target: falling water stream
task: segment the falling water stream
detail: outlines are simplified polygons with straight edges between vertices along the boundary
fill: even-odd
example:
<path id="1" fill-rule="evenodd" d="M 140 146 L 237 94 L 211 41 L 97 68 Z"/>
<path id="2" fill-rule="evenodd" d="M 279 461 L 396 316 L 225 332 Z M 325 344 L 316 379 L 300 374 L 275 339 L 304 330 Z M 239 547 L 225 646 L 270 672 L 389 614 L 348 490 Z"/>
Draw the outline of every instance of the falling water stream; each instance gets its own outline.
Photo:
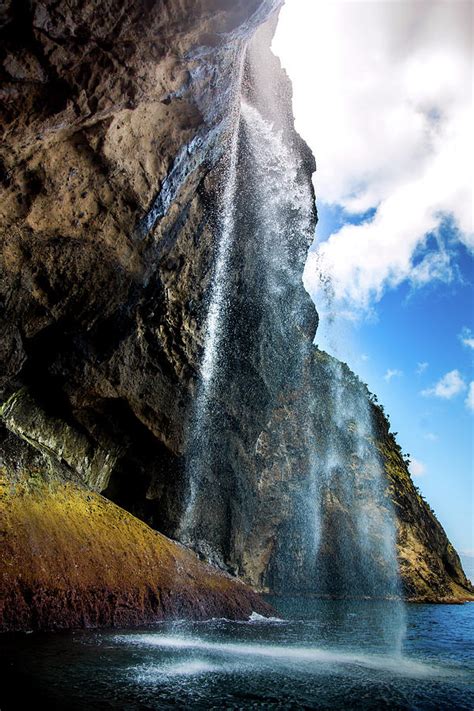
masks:
<path id="1" fill-rule="evenodd" d="M 316 522 L 315 591 L 324 596 L 342 599 L 389 600 L 389 604 L 378 608 L 379 619 L 377 624 L 386 647 L 391 653 L 401 654 L 405 628 L 405 614 L 402 600 L 396 546 L 396 529 L 394 513 L 388 490 L 388 485 L 380 454 L 375 443 L 375 432 L 368 390 L 340 361 L 330 358 L 325 365 L 328 385 L 327 395 L 331 425 L 325 432 L 323 447 L 315 452 L 316 464 L 312 470 L 312 495 L 314 503 L 314 518 Z"/>
<path id="2" fill-rule="evenodd" d="M 253 396 L 241 387 L 252 367 L 252 353 L 239 352 L 239 335 L 233 301 L 246 305 L 248 328 L 255 331 L 247 350 L 255 349 L 261 372 L 268 373 L 266 386 L 269 413 L 281 391 L 290 387 L 304 394 L 311 341 L 298 333 L 304 308 L 297 261 L 312 237 L 312 196 L 307 182 L 299 178 L 299 151 L 294 151 L 285 131 L 278 103 L 272 104 L 268 88 L 261 108 L 241 96 L 244 61 L 242 57 L 232 113 L 232 123 L 223 189 L 220 196 L 217 246 L 204 332 L 205 336 L 199 383 L 190 429 L 187 463 L 187 492 L 178 537 L 212 561 L 223 565 L 227 520 L 234 515 L 233 527 L 252 527 L 252 508 L 246 497 L 245 465 L 236 456 L 231 464 L 225 459 L 229 440 L 228 430 L 237 425 L 226 422 L 225 403 L 235 393 L 242 409 Z M 400 595 L 395 542 L 395 526 L 383 468 L 375 444 L 368 393 L 356 378 L 349 379 L 339 362 L 329 357 L 323 368 L 327 381 L 310 396 L 301 394 L 303 430 L 299 447 L 304 450 L 300 505 L 287 525 L 288 539 L 301 541 L 299 556 L 306 579 L 304 585 L 297 579 L 291 550 L 282 551 L 279 572 L 281 589 L 299 589 L 326 597 L 343 598 L 398 599 Z M 391 651 L 400 649 L 403 632 L 402 604 L 394 601 L 383 632 Z M 247 57 L 256 87 L 264 85 L 258 58 L 250 51 Z M 266 351 L 269 331 L 272 343 L 282 344 L 279 350 Z M 240 270 L 244 276 L 238 282 L 234 274 Z"/>
<path id="3" fill-rule="evenodd" d="M 228 273 L 235 228 L 235 195 L 237 184 L 238 150 L 241 110 L 240 95 L 245 53 L 244 48 L 238 60 L 239 66 L 237 74 L 236 89 L 231 109 L 230 138 L 225 170 L 224 187 L 220 199 L 218 226 L 219 237 L 204 331 L 205 337 L 196 401 L 193 410 L 189 438 L 190 442 L 187 459 L 187 489 L 184 510 L 179 527 L 178 538 L 188 544 L 196 544 L 196 515 L 199 492 L 202 485 L 205 468 L 213 465 L 206 457 L 212 435 L 212 404 L 216 373 L 219 367 L 220 353 L 225 330 L 226 312 L 226 304 L 229 297 L 228 290 Z M 200 544 L 205 546 L 205 540 Z"/>
<path id="4" fill-rule="evenodd" d="M 302 363 L 310 347 L 309 341 L 302 344 L 295 331 L 300 327 L 304 312 L 301 306 L 301 283 L 295 261 L 302 252 L 301 241 L 307 246 L 312 236 L 312 196 L 307 183 L 299 178 L 297 160 L 281 134 L 258 110 L 244 99 L 239 100 L 227 162 L 226 184 L 221 197 L 219 241 L 210 292 L 199 386 L 191 424 L 187 460 L 187 499 L 178 537 L 216 562 L 222 562 L 212 546 L 210 530 L 215 522 L 206 521 L 206 509 L 226 506 L 225 498 L 238 498 L 240 490 L 248 488 L 245 482 L 225 492 L 222 451 L 225 447 L 225 416 L 221 406 L 230 393 L 241 392 L 239 405 L 252 409 L 252 396 L 246 389 L 250 371 L 255 367 L 266 377 L 264 386 L 272 401 L 288 380 L 299 380 Z M 235 312 L 235 301 L 245 305 L 247 324 L 242 324 L 242 315 Z M 239 505 L 243 519 L 249 520 L 245 507 L 245 493 Z M 241 470 L 230 474 L 236 479 L 243 476 Z M 242 272 L 240 282 L 236 282 L 235 273 Z M 238 368 L 246 361 L 248 370 Z M 241 345 L 248 338 L 248 346 Z"/>
<path id="5" fill-rule="evenodd" d="M 348 590 L 340 589 L 338 594 L 353 594 L 358 597 L 396 597 L 399 593 L 396 554 L 396 540 L 393 513 L 390 501 L 385 492 L 386 482 L 380 458 L 374 445 L 374 434 L 368 397 L 363 385 L 354 379 L 349 387 L 345 384 L 342 364 L 333 359 L 329 366 L 329 394 L 332 405 L 332 420 L 324 453 L 315 476 L 315 497 L 319 511 L 317 516 L 320 521 L 324 520 L 327 499 L 331 496 L 337 499 L 337 504 L 345 519 L 346 529 L 343 534 L 344 524 L 339 517 L 339 531 L 333 531 L 333 538 L 345 537 L 344 546 L 336 559 L 339 569 L 326 572 L 328 578 L 333 578 L 339 586 L 348 585 Z M 351 555 L 355 554 L 359 559 L 351 563 Z"/>

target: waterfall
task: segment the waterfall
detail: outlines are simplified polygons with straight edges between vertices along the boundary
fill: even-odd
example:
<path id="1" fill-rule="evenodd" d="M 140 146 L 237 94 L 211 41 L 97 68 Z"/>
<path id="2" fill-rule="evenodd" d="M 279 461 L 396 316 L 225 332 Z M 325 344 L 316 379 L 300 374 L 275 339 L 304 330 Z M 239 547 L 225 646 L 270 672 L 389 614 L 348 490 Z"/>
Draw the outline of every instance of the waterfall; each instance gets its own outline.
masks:
<path id="1" fill-rule="evenodd" d="M 333 358 L 326 357 L 324 368 L 327 385 L 327 401 L 323 409 L 330 423 L 314 452 L 317 464 L 312 471 L 313 514 L 317 531 L 315 566 L 315 592 L 324 596 L 347 599 L 387 600 L 387 604 L 378 607 L 372 621 L 378 626 L 380 636 L 391 652 L 400 652 L 405 629 L 404 610 L 401 594 L 396 545 L 396 530 L 395 517 L 380 453 L 376 445 L 376 436 L 369 393 L 366 387 L 345 365 Z M 321 434 L 321 420 L 315 429 Z"/>
<path id="2" fill-rule="evenodd" d="M 327 394 L 332 415 L 323 447 L 315 453 L 319 464 L 315 473 L 315 516 L 319 521 L 320 539 L 317 546 L 321 581 L 324 592 L 341 596 L 364 597 L 395 597 L 399 593 L 395 545 L 396 541 L 394 519 L 390 500 L 385 490 L 387 485 L 379 454 L 375 444 L 368 392 L 356 378 L 345 375 L 342 363 L 331 358 L 326 365 L 329 389 Z M 330 538 L 335 549 L 330 562 L 326 564 L 320 528 L 326 524 L 327 529 L 332 529 Z"/>
<path id="3" fill-rule="evenodd" d="M 312 196 L 307 185 L 298 179 L 298 165 L 290 148 L 285 142 L 282 129 L 275 130 L 273 123 L 265 119 L 257 108 L 244 101 L 242 105 L 242 118 L 246 141 L 246 154 L 253 167 L 252 172 L 251 185 L 255 200 L 258 204 L 258 218 L 254 225 L 255 236 L 261 243 L 261 254 L 265 263 L 265 270 L 261 277 L 265 282 L 266 287 L 262 291 L 262 298 L 274 304 L 282 294 L 288 295 L 288 286 L 300 287 L 300 278 L 295 279 L 294 260 L 299 251 L 298 244 L 303 239 L 308 240 L 312 234 L 311 215 Z M 295 300 L 290 299 L 278 304 L 278 308 L 284 310 L 286 317 L 298 318 L 298 311 L 287 311 L 298 306 Z"/>
<path id="4" fill-rule="evenodd" d="M 258 74 L 258 53 L 254 48 L 247 55 L 243 95 L 236 95 L 223 189 L 220 198 L 218 240 L 208 306 L 199 385 L 190 429 L 187 457 L 187 494 L 178 537 L 208 559 L 221 566 L 244 566 L 258 547 L 264 518 L 272 515 L 272 502 L 280 497 L 277 540 L 266 578 L 271 587 L 285 591 L 313 593 L 323 597 L 394 600 L 400 598 L 394 520 L 381 459 L 376 446 L 368 391 L 346 366 L 312 347 L 311 334 L 314 324 L 308 324 L 307 296 L 301 281 L 304 259 L 313 235 L 313 196 L 292 133 L 266 85 L 263 99 L 253 94 L 266 83 Z M 281 432 L 288 473 L 284 477 L 274 468 L 262 476 L 257 464 L 262 432 L 269 427 L 277 407 L 291 408 L 297 432 L 290 443 L 283 425 Z M 398 649 L 403 628 L 401 603 L 381 607 L 380 634 L 392 648 Z M 250 97 L 245 79 L 252 76 Z M 271 478 L 281 479 L 280 489 Z"/>
<path id="5" fill-rule="evenodd" d="M 233 445 L 231 431 L 239 427 L 235 419 L 229 421 L 229 410 L 234 402 L 249 412 L 265 411 L 265 399 L 270 410 L 278 393 L 288 379 L 295 377 L 301 358 L 295 355 L 299 341 L 293 331 L 304 326 L 300 299 L 302 262 L 307 247 L 312 238 L 312 194 L 306 182 L 298 175 L 299 167 L 280 130 L 275 131 L 271 122 L 265 120 L 257 109 L 239 96 L 239 105 L 236 109 L 219 210 L 219 239 L 210 292 L 199 386 L 191 422 L 187 453 L 187 488 L 185 506 L 177 537 L 220 566 L 224 564 L 224 552 L 230 552 L 229 528 L 252 528 L 252 514 L 247 491 L 253 488 L 241 466 L 235 468 L 228 451 Z M 269 375 L 264 382 L 256 382 L 253 392 L 247 385 L 253 371 Z M 295 268 L 297 254 L 301 262 L 301 269 Z M 282 346 L 272 350 L 274 340 Z M 269 340 L 269 331 L 278 336 Z M 260 425 L 251 439 L 258 437 Z"/>
<path id="6" fill-rule="evenodd" d="M 315 396 L 305 396 L 304 387 L 308 372 L 309 345 L 307 341 L 298 337 L 288 329 L 288 335 L 295 338 L 286 345 L 285 357 L 278 363 L 279 373 L 271 372 L 274 392 L 290 383 L 300 391 L 301 425 L 301 447 L 305 450 L 303 460 L 306 472 L 288 529 L 290 539 L 300 541 L 300 557 L 305 578 L 304 589 L 324 596 L 362 598 L 397 598 L 400 594 L 394 517 L 380 455 L 376 447 L 369 394 L 364 385 L 337 360 L 327 357 L 324 364 L 324 379 L 319 384 L 310 383 Z M 267 310 L 274 309 L 279 315 L 274 322 L 285 328 L 289 322 L 296 323 L 302 308 L 300 292 L 289 292 L 288 285 L 296 276 L 291 256 L 301 235 L 308 232 L 310 196 L 298 180 L 295 160 L 278 131 L 253 106 L 242 104 L 242 128 L 246 138 L 247 156 L 253 163 L 252 189 L 258 208 L 258 220 L 254 220 L 254 238 L 259 241 L 265 267 L 260 298 Z M 290 583 L 295 579 L 295 563 L 292 551 L 281 574 Z"/>
<path id="7" fill-rule="evenodd" d="M 218 209 L 218 238 L 217 253 L 214 265 L 204 333 L 204 349 L 201 363 L 200 376 L 195 404 L 193 410 L 188 444 L 185 501 L 184 511 L 179 525 L 178 538 L 206 554 L 210 553 L 206 538 L 199 539 L 198 520 L 198 502 L 206 473 L 206 468 L 212 467 L 213 463 L 207 456 L 214 432 L 212 407 L 214 391 L 219 384 L 222 343 L 225 336 L 226 322 L 226 310 L 229 297 L 229 272 L 234 234 L 237 178 L 238 146 L 241 107 L 240 102 L 241 87 L 245 50 L 243 47 L 238 62 L 239 67 L 231 111 L 230 138 L 223 180 L 223 188 Z"/>

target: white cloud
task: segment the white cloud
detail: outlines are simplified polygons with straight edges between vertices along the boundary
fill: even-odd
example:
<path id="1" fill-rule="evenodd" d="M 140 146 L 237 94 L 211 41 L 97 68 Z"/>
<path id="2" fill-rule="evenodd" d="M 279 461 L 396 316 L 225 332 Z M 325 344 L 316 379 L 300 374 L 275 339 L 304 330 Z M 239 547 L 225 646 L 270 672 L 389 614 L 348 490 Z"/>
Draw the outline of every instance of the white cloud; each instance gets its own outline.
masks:
<path id="1" fill-rule="evenodd" d="M 451 399 L 466 388 L 466 384 L 459 371 L 456 369 L 447 373 L 431 388 L 423 390 L 421 394 L 424 396 L 433 396 L 445 399 Z"/>
<path id="2" fill-rule="evenodd" d="M 396 369 L 388 369 L 384 375 L 384 379 L 388 382 L 390 382 L 392 378 L 397 377 L 401 377 L 404 373 L 400 370 Z"/>
<path id="3" fill-rule="evenodd" d="M 424 436 L 425 439 L 432 442 L 438 441 L 438 437 L 435 433 L 429 432 L 427 432 Z"/>
<path id="4" fill-rule="evenodd" d="M 318 200 L 343 207 L 350 216 L 372 210 L 371 217 L 360 224 L 346 224 L 319 247 L 320 257 L 310 254 L 305 272 L 305 284 L 312 295 L 318 291 L 318 274 L 321 269 L 331 277 L 335 296 L 365 309 L 381 298 L 385 290 L 407 280 L 416 288 L 436 279 L 450 282 L 456 277 L 450 248 L 439 235 L 443 222 L 449 215 L 458 229 L 453 238 L 474 247 L 471 210 L 473 174 L 472 168 L 471 43 L 470 33 L 472 5 L 469 1 L 445 2 L 366 2 L 287 0 L 281 12 L 274 46 L 293 82 L 296 125 L 315 153 L 318 165 L 315 183 Z M 427 243 L 427 234 L 433 233 L 436 246 Z"/>
<path id="5" fill-rule="evenodd" d="M 364 362 L 366 362 L 370 360 L 370 356 L 366 354 L 362 354 L 361 356 L 361 360 Z"/>
<path id="6" fill-rule="evenodd" d="M 463 344 L 464 345 L 469 348 L 474 349 L 474 335 L 470 329 L 466 327 L 464 328 L 463 328 L 461 333 L 459 336 L 460 339 Z"/>
<path id="7" fill-rule="evenodd" d="M 474 411 L 474 381 L 471 381 L 469 385 L 468 393 L 467 397 L 465 401 L 466 406 L 469 410 Z"/>
<path id="8" fill-rule="evenodd" d="M 417 363 L 416 374 L 420 375 L 429 367 L 429 363 L 427 362 L 419 362 Z"/>
<path id="9" fill-rule="evenodd" d="M 412 457 L 410 464 L 409 469 L 413 477 L 420 477 L 426 475 L 426 465 L 422 462 Z"/>

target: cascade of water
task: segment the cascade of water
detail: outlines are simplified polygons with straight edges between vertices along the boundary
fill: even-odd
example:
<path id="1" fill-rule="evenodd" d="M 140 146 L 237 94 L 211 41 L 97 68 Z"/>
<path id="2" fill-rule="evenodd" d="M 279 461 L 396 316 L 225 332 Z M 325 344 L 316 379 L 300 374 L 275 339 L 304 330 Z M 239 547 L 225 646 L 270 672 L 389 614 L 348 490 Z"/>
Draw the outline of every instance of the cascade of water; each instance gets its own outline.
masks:
<path id="1" fill-rule="evenodd" d="M 235 123 L 225 186 L 222 197 L 221 234 L 215 266 L 206 324 L 204 352 L 201 367 L 201 382 L 196 401 L 187 457 L 188 490 L 185 510 L 178 534 L 180 538 L 216 562 L 223 563 L 214 550 L 222 546 L 222 536 L 217 530 L 222 510 L 234 503 L 236 515 L 244 527 L 253 525 L 246 504 L 249 486 L 242 468 L 225 476 L 224 471 L 228 464 L 225 458 L 227 412 L 223 412 L 223 403 L 231 392 L 236 402 L 252 410 L 247 380 L 257 360 L 259 373 L 268 374 L 265 391 L 274 393 L 299 370 L 295 352 L 297 340 L 290 335 L 291 328 L 298 327 L 301 316 L 299 293 L 301 284 L 294 266 L 295 255 L 302 254 L 312 235 L 312 198 L 308 184 L 299 179 L 297 163 L 280 130 L 275 132 L 271 123 L 263 118 L 257 109 L 242 100 Z M 282 332 L 268 341 L 273 328 Z M 247 371 L 237 372 L 245 358 Z M 281 347 L 274 349 L 273 342 L 281 343 Z M 243 273 L 239 282 L 237 272 Z M 252 334 L 244 344 L 250 330 Z"/>
<path id="2" fill-rule="evenodd" d="M 314 451 L 315 464 L 312 469 L 311 490 L 317 535 L 315 542 L 315 579 L 314 590 L 319 594 L 332 597 L 388 600 L 387 605 L 378 608 L 378 622 L 379 634 L 391 651 L 400 652 L 405 628 L 396 549 L 396 528 L 394 515 L 380 453 L 377 449 L 373 417 L 368 390 L 341 362 L 327 356 L 323 366 L 327 385 L 326 401 L 323 406 L 324 428 L 315 426 L 320 440 Z"/>
<path id="3" fill-rule="evenodd" d="M 347 557 L 341 561 L 341 570 L 338 582 L 340 594 L 354 594 L 376 597 L 397 594 L 398 579 L 395 555 L 395 530 L 389 499 L 385 495 L 385 477 L 375 445 L 368 395 L 361 383 L 354 378 L 348 384 L 345 378 L 342 364 L 334 359 L 328 362 L 330 396 L 332 403 L 332 417 L 323 459 L 321 465 L 319 500 L 330 491 L 344 511 L 350 530 L 339 531 L 340 537 L 347 536 L 347 540 L 341 543 L 341 549 L 359 552 L 361 556 L 357 566 L 361 574 L 355 575 L 354 566 L 348 565 Z"/>
<path id="4" fill-rule="evenodd" d="M 196 509 L 200 486 L 205 475 L 205 470 L 210 464 L 206 456 L 212 431 L 211 421 L 212 393 L 219 364 L 219 351 L 224 336 L 229 283 L 228 273 L 234 235 L 237 177 L 238 149 L 240 121 L 240 99 L 245 49 L 243 47 L 239 62 L 239 67 L 231 112 L 231 131 L 223 182 L 223 188 L 219 213 L 219 238 L 213 272 L 205 327 L 204 349 L 200 371 L 200 381 L 193 413 L 187 459 L 187 487 L 185 505 L 178 532 L 178 537 L 187 543 L 196 545 Z"/>
<path id="5" fill-rule="evenodd" d="M 267 291 L 270 297 L 277 296 L 288 288 L 288 284 L 295 281 L 295 270 L 293 264 L 295 256 L 295 244 L 312 235 L 311 214 L 312 197 L 308 185 L 298 179 L 298 165 L 290 148 L 285 142 L 281 131 L 276 131 L 272 123 L 264 118 L 257 108 L 244 101 L 242 101 L 242 118 L 245 130 L 247 153 L 253 165 L 252 178 L 252 189 L 258 202 L 258 224 L 255 228 L 259 233 L 263 246 L 262 251 L 269 267 L 264 276 L 268 281 Z"/>
<path id="6" fill-rule="evenodd" d="M 287 533 L 289 543 L 280 581 L 286 577 L 289 589 L 312 592 L 325 596 L 348 598 L 390 599 L 388 606 L 380 606 L 379 632 L 392 650 L 399 650 L 404 630 L 403 604 L 401 603 L 394 514 L 387 489 L 388 484 L 376 443 L 369 394 L 365 386 L 338 361 L 328 356 L 324 366 L 325 374 L 313 396 L 306 394 L 309 352 L 308 341 L 287 330 L 291 340 L 287 344 L 286 358 L 278 364 L 283 377 L 280 381 L 273 371 L 272 380 L 280 386 L 290 382 L 299 394 L 298 406 L 301 411 L 299 447 L 306 452 L 295 467 L 305 468 L 300 491 L 292 490 L 296 501 L 288 526 L 279 533 L 283 539 Z M 245 105 L 241 111 L 248 152 L 254 165 L 252 187 L 258 206 L 258 228 L 254 235 L 260 239 L 264 256 L 265 273 L 261 301 L 267 300 L 267 312 L 272 308 L 280 314 L 271 322 L 286 327 L 289 321 L 295 323 L 304 310 L 300 291 L 291 292 L 287 287 L 297 273 L 291 258 L 311 224 L 311 197 L 307 185 L 298 181 L 296 159 L 280 134 L 253 106 Z M 265 87 L 257 55 L 252 64 L 253 80 L 258 87 Z M 266 87 L 266 108 L 269 115 L 278 112 Z M 286 545 L 279 543 L 279 555 Z"/>
<path id="7" fill-rule="evenodd" d="M 273 352 L 267 356 L 272 362 L 262 369 L 269 390 L 276 393 L 291 380 L 301 378 L 302 362 L 310 347 L 295 336 L 304 313 L 301 302 L 301 282 L 295 264 L 312 237 L 312 195 L 306 181 L 302 181 L 298 174 L 298 163 L 292 150 L 285 141 L 282 130 L 276 130 L 271 122 L 263 117 L 257 108 L 243 101 L 242 106 L 242 120 L 247 160 L 251 165 L 248 201 L 245 205 L 253 212 L 252 238 L 258 245 L 258 256 L 261 266 L 261 283 L 258 296 L 261 313 L 262 333 L 261 348 L 265 348 L 265 342 L 271 333 L 273 344 L 279 343 L 282 347 L 279 353 Z M 302 344 L 305 349 L 304 355 L 301 350 Z"/>
<path id="8" fill-rule="evenodd" d="M 252 480 L 251 453 L 268 413 L 269 417 L 282 394 L 287 407 L 293 397 L 299 435 L 294 444 L 301 452 L 289 466 L 300 471 L 291 473 L 292 512 L 286 525 L 288 543 L 279 543 L 280 572 L 296 589 L 341 598 L 395 598 L 399 595 L 394 518 L 386 491 L 386 480 L 374 440 L 371 409 L 366 389 L 342 364 L 328 356 L 324 362 L 321 388 L 307 387 L 313 356 L 305 316 L 299 268 L 312 235 L 312 195 L 285 130 L 285 119 L 269 101 L 258 107 L 237 97 L 221 206 L 219 239 L 208 306 L 201 374 L 187 456 L 188 492 L 178 537 L 221 565 L 233 557 L 238 547 L 244 552 L 258 545 L 259 531 L 252 537 L 260 510 L 251 497 L 261 498 L 260 483 Z M 380 632 L 395 649 L 402 630 L 400 606 L 394 604 L 380 623 Z M 252 422 L 256 413 L 262 413 L 260 422 Z"/>

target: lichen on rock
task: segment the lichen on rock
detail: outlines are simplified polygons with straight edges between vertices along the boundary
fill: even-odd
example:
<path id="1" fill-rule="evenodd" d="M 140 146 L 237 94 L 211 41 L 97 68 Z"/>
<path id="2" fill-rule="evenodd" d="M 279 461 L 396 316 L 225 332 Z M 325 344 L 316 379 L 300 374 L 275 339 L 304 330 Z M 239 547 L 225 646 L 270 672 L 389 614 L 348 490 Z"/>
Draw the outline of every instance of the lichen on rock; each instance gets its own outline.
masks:
<path id="1" fill-rule="evenodd" d="M 93 491 L 51 473 L 41 458 L 36 456 L 23 444 L 23 455 L 29 463 L 27 469 L 13 472 L 9 464 L 0 465 L 0 510 L 2 545 L 0 565 L 0 631 L 33 630 L 85 627 L 137 625 L 165 619 L 182 618 L 205 619 L 222 616 L 231 619 L 248 619 L 253 612 L 269 616 L 273 609 L 242 582 L 198 560 L 194 553 L 167 538 Z"/>

